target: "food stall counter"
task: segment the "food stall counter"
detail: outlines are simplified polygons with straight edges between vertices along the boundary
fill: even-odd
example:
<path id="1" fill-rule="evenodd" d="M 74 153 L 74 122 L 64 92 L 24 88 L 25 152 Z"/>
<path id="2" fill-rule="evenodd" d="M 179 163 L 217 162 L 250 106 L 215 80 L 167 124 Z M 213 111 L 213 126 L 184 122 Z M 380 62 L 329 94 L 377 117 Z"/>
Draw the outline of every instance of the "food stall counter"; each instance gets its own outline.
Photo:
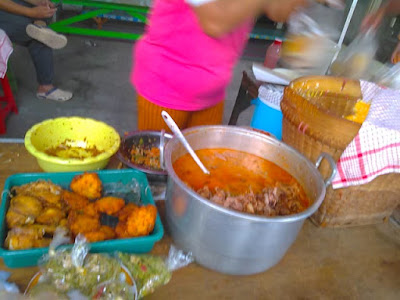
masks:
<path id="1" fill-rule="evenodd" d="M 234 276 L 221 274 L 204 268 L 195 263 L 174 272 L 171 280 L 168 284 L 157 289 L 148 299 L 397 299 L 400 292 L 400 226 L 390 221 L 379 225 L 343 228 L 326 228 L 316 227 L 310 221 L 306 221 L 296 241 L 279 263 L 263 273 L 249 276 Z M 6 178 L 16 173 L 41 172 L 36 160 L 25 149 L 24 144 L 12 143 L 0 143 L 0 188 L 3 189 Z M 26 288 L 31 278 L 37 271 L 37 267 L 13 269 L 6 268 L 0 260 L 0 269 L 11 273 L 10 282 L 15 282 L 22 292 Z M 168 227 L 163 219 L 166 232 L 162 240 L 157 242 L 151 253 L 157 255 L 167 256 L 172 240 L 168 233 Z M 113 158 L 107 167 L 116 170 L 120 165 L 117 159 Z M 157 204 L 161 217 L 164 217 L 164 201 L 160 200 Z"/>

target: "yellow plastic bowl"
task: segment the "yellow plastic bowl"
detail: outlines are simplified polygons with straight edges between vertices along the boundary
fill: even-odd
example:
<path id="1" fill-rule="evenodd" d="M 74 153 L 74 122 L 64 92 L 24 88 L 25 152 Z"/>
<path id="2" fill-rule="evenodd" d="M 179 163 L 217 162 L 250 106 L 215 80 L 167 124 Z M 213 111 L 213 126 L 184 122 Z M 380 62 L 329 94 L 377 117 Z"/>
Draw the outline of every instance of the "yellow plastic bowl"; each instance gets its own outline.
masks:
<path id="1" fill-rule="evenodd" d="M 107 164 L 112 155 L 118 151 L 120 144 L 120 137 L 114 128 L 102 122 L 90 118 L 72 117 L 60 117 L 62 118 L 49 119 L 35 125 L 26 132 L 25 139 L 25 147 L 37 160 L 39 165 L 45 172 L 51 172 L 89 171 L 103 169 Z M 75 158 L 63 158 L 46 154 L 45 150 L 57 147 L 66 141 L 68 141 L 83 148 L 91 148 L 95 147 L 102 152 L 95 156 L 81 159 Z"/>

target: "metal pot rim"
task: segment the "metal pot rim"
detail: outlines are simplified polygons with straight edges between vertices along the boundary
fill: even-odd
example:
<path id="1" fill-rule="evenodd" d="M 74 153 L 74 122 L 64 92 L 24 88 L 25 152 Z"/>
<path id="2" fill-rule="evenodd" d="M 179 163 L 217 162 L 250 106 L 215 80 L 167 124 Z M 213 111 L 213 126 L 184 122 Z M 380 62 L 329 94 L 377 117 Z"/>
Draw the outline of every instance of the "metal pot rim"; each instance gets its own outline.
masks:
<path id="1" fill-rule="evenodd" d="M 218 125 L 213 125 L 209 126 L 200 126 L 188 128 L 181 131 L 184 135 L 188 133 L 204 130 L 234 130 L 240 133 L 250 135 L 256 138 L 262 139 L 268 142 L 272 142 L 280 147 L 282 147 L 287 151 L 291 152 L 300 159 L 305 161 L 308 166 L 316 176 L 316 179 L 320 181 L 321 186 L 323 187 L 321 195 L 314 202 L 314 203 L 301 213 L 284 216 L 269 217 L 263 216 L 258 216 L 250 214 L 238 212 L 234 210 L 223 207 L 207 199 L 202 197 L 189 187 L 178 177 L 173 168 L 171 159 L 172 147 L 181 142 L 175 136 L 167 143 L 165 151 L 165 161 L 166 169 L 171 180 L 173 180 L 177 185 L 191 196 L 204 204 L 230 216 L 248 220 L 255 222 L 266 223 L 276 222 L 277 223 L 283 223 L 294 222 L 306 219 L 316 211 L 325 197 L 326 189 L 324 181 L 321 175 L 313 163 L 295 149 L 272 137 L 252 130 L 236 126 Z"/>

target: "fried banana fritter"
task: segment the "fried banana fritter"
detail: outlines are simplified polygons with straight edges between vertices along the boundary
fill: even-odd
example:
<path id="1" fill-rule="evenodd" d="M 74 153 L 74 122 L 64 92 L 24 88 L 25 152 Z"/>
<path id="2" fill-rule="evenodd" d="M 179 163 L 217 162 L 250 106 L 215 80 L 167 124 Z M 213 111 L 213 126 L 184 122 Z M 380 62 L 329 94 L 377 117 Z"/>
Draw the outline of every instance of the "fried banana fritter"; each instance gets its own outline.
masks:
<path id="1" fill-rule="evenodd" d="M 101 226 L 99 230 L 97 231 L 83 233 L 83 234 L 88 241 L 91 242 L 95 242 L 107 240 L 112 239 L 115 237 L 115 233 L 113 229 L 111 227 L 107 226 Z"/>
<path id="2" fill-rule="evenodd" d="M 125 205 L 125 200 L 121 198 L 113 197 L 103 197 L 95 202 L 95 206 L 97 210 L 97 211 L 111 215 L 115 214 L 121 210 Z"/>
<path id="3" fill-rule="evenodd" d="M 135 210 L 139 208 L 138 207 L 136 204 L 132 203 L 129 203 L 123 207 L 118 213 L 117 215 L 120 222 L 126 222 L 126 221 L 131 213 Z"/>
<path id="4" fill-rule="evenodd" d="M 149 234 L 153 231 L 155 224 L 157 214 L 157 210 L 154 205 L 148 204 L 149 205 L 142 206 L 132 212 L 129 216 L 127 220 L 127 231 L 131 237 L 144 236 Z"/>
<path id="5" fill-rule="evenodd" d="M 84 212 L 85 214 L 90 216 L 94 218 L 98 218 L 100 217 L 100 213 L 98 212 L 96 207 L 95 202 L 91 202 L 84 208 Z"/>
<path id="6" fill-rule="evenodd" d="M 127 238 L 131 237 L 127 230 L 127 227 L 126 222 L 124 222 L 120 221 L 115 228 L 115 232 L 118 238 Z"/>
<path id="7" fill-rule="evenodd" d="M 68 190 L 63 190 L 62 193 L 62 198 L 64 202 L 69 210 L 80 210 L 82 209 L 89 204 L 89 199 L 74 192 L 66 191 Z"/>
<path id="8" fill-rule="evenodd" d="M 85 172 L 85 173 L 75 176 L 71 182 L 70 185 L 71 190 L 78 194 L 82 196 L 84 196 L 90 199 L 95 199 L 101 197 L 102 189 L 102 183 L 97 173 L 89 173 Z"/>
<path id="9" fill-rule="evenodd" d="M 74 211 L 71 211 L 68 217 L 69 224 L 70 228 L 70 230 L 74 236 L 78 235 L 80 233 L 84 233 L 88 232 L 97 231 L 100 227 L 100 220 L 96 218 L 91 217 L 91 216 Z"/>
<path id="10" fill-rule="evenodd" d="M 43 210 L 43 212 L 36 218 L 36 222 L 40 224 L 53 225 L 58 225 L 63 218 L 65 218 L 65 213 L 61 210 L 57 208 L 50 207 Z"/>

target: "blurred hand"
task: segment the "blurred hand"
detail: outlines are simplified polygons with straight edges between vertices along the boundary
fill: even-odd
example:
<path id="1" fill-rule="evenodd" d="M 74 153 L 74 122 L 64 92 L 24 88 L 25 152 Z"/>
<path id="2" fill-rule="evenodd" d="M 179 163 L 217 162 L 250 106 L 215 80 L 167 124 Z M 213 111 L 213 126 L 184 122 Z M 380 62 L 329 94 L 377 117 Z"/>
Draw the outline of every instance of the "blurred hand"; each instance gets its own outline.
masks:
<path id="1" fill-rule="evenodd" d="M 47 6 L 35 6 L 30 9 L 29 17 L 36 19 L 44 19 L 49 18 L 53 16 L 57 9 L 55 8 L 51 8 Z"/>
<path id="2" fill-rule="evenodd" d="M 392 54 L 391 61 L 394 65 L 395 64 L 400 62 L 400 40 L 397 44 L 397 45 Z"/>
<path id="3" fill-rule="evenodd" d="M 265 7 L 265 12 L 268 18 L 273 21 L 278 22 L 285 22 L 289 17 L 292 12 L 299 7 L 306 6 L 306 5 L 308 1 L 306 0 L 270 0 L 266 2 Z"/>

